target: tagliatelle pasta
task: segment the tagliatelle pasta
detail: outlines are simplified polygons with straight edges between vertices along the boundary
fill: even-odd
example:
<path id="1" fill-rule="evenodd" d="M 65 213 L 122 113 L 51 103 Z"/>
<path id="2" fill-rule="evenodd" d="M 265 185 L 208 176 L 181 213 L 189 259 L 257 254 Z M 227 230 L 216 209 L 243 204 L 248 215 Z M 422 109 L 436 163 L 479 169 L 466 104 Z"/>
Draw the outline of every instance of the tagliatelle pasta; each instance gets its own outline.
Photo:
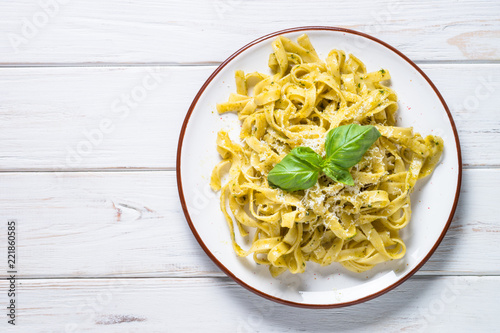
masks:
<path id="1" fill-rule="evenodd" d="M 410 128 L 396 127 L 397 96 L 395 92 L 381 82 L 391 79 L 388 70 L 367 73 L 365 65 L 353 55 L 346 56 L 342 50 L 332 50 L 324 62 L 319 58 L 307 35 L 302 35 L 294 42 L 280 35 L 272 44 L 273 52 L 268 59 L 272 74 L 235 72 L 237 93 L 230 94 L 228 101 L 217 105 L 218 113 L 236 112 L 242 124 L 240 135 L 241 143 L 233 142 L 225 131 L 219 131 L 217 138 L 217 149 L 223 159 L 213 170 L 211 184 L 213 190 L 220 191 L 220 206 L 229 227 L 233 247 L 236 254 L 243 257 L 253 255 L 255 262 L 269 266 L 272 275 L 276 276 L 287 270 L 293 273 L 303 273 L 309 260 L 325 266 L 337 261 L 353 272 L 363 272 L 382 262 L 402 258 L 405 253 L 405 245 L 398 232 L 410 222 L 411 210 L 410 194 L 418 180 L 431 174 L 442 154 L 443 142 L 440 137 L 430 135 L 424 138 Z M 310 147 L 321 156 L 325 155 L 325 137 L 328 131 L 341 125 L 353 124 L 374 125 L 382 135 L 351 170 L 355 185 L 348 186 L 321 175 L 316 185 L 306 190 L 288 192 L 269 186 L 267 175 L 293 148 L 301 146 Z M 236 241 L 235 226 L 243 237 L 251 236 L 251 244 L 246 251 Z M 228 178 L 223 185 L 222 178 Z"/>

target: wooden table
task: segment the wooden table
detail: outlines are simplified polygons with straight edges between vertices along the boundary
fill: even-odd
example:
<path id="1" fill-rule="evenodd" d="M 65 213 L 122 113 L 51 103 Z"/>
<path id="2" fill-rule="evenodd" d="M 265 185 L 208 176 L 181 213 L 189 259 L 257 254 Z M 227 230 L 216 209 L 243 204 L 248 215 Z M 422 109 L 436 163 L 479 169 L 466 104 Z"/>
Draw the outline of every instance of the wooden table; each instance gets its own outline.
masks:
<path id="1" fill-rule="evenodd" d="M 243 1 L 239 0 L 193 1 L 46 0 L 43 7 L 35 1 L 0 2 L 0 189 L 0 247 L 2 251 L 0 292 L 1 332 L 225 332 L 440 331 L 498 331 L 500 284 L 500 168 L 500 3 L 496 1 L 358 1 Z M 308 25 L 344 26 L 374 35 L 401 50 L 429 75 L 448 102 L 460 134 L 464 166 L 462 193 L 455 218 L 444 240 L 429 262 L 412 278 L 394 290 L 374 300 L 348 308 L 325 310 L 305 310 L 279 305 L 252 294 L 229 279 L 206 256 L 190 232 L 180 207 L 175 180 L 175 154 L 180 125 L 195 94 L 216 66 L 238 48 L 260 36 L 284 28 Z M 17 219 L 17 326 L 7 325 L 7 220 Z"/>

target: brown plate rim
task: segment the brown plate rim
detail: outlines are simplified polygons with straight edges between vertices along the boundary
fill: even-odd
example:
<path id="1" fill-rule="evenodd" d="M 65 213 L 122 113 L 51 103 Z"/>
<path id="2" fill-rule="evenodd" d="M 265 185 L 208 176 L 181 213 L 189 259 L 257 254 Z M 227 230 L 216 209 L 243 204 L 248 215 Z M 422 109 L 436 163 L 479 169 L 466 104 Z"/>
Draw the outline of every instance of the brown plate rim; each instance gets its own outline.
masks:
<path id="1" fill-rule="evenodd" d="M 200 245 L 213 262 L 227 275 L 240 285 L 252 292 L 260 296 L 275 302 L 282 304 L 296 307 L 317 309 L 334 308 L 343 307 L 362 303 L 382 295 L 402 284 L 417 272 L 427 261 L 432 255 L 443 239 L 452 221 L 458 202 L 460 193 L 462 177 L 462 161 L 461 150 L 457 130 L 453 118 L 447 105 L 439 91 L 429 78 L 418 66 L 402 53 L 390 45 L 376 38 L 361 32 L 345 28 L 325 26 L 304 26 L 281 30 L 268 34 L 253 41 L 242 47 L 223 62 L 218 67 L 209 77 L 202 86 L 190 106 L 181 128 L 178 143 L 176 161 L 176 175 L 179 195 L 182 208 L 190 229 Z M 391 50 L 402 58 L 418 71 L 431 87 L 441 102 L 447 114 L 454 133 L 458 158 L 458 176 L 457 185 L 454 202 L 447 222 L 440 236 L 430 251 L 413 270 L 391 285 L 377 292 L 359 299 L 347 302 L 330 304 L 310 304 L 294 302 L 278 298 L 263 292 L 250 286 L 238 278 L 213 255 L 204 243 L 193 224 L 188 211 L 183 191 L 181 173 L 181 154 L 184 137 L 189 120 L 199 99 L 207 87 L 211 82 L 225 66 L 240 54 L 252 46 L 276 36 L 288 33 L 304 31 L 309 31 L 311 30 L 318 30 L 342 32 L 360 36 L 376 42 Z"/>

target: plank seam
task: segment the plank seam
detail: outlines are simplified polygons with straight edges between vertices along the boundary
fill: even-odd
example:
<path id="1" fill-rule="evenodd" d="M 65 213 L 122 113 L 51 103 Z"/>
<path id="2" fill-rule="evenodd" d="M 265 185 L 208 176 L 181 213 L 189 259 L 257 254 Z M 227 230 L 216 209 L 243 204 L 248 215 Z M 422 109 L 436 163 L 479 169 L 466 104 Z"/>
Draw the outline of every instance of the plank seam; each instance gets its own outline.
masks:
<path id="1" fill-rule="evenodd" d="M 212 278 L 232 280 L 230 277 L 223 275 L 202 275 L 198 276 L 152 276 L 116 277 L 68 277 L 61 276 L 59 277 L 24 277 L 16 276 L 16 280 L 20 281 L 24 280 L 28 281 L 33 280 L 126 280 L 149 279 L 214 279 Z M 447 273 L 437 272 L 434 274 L 427 272 L 421 273 L 417 273 L 410 278 L 446 277 L 500 277 L 500 273 L 462 273 Z M 7 277 L 1 277 L 1 279 L 5 279 Z"/>
<path id="2" fill-rule="evenodd" d="M 86 169 L 66 169 L 62 170 L 46 169 L 22 169 L 16 170 L 14 169 L 0 170 L 0 174 L 19 173 L 97 173 L 120 172 L 176 172 L 176 167 L 154 168 L 122 168 L 118 167 L 114 168 L 100 169 L 99 168 L 93 169 L 92 168 Z M 463 165 L 463 170 L 496 170 L 500 169 L 500 165 L 495 164 L 491 165 L 467 165 Z"/>
<path id="3" fill-rule="evenodd" d="M 92 63 L 0 63 L 0 68 L 57 68 L 80 67 L 98 68 L 105 67 L 211 67 L 218 66 L 223 62 L 217 61 L 208 61 L 204 62 L 189 63 L 175 62 L 155 62 L 133 63 L 108 63 L 104 62 Z M 500 64 L 500 59 L 476 60 L 460 60 L 412 60 L 418 65 L 482 65 L 480 64 L 491 65 Z"/>

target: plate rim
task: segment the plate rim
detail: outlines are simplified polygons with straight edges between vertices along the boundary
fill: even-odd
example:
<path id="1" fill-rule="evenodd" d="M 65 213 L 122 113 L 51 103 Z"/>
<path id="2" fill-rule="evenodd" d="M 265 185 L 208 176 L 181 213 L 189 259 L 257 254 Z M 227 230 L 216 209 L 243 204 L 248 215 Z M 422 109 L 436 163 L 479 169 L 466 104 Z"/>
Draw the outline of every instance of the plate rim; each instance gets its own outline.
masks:
<path id="1" fill-rule="evenodd" d="M 345 28 L 328 26 L 300 26 L 281 30 L 270 33 L 254 40 L 239 49 L 220 64 L 204 83 L 194 98 L 190 106 L 183 122 L 179 136 L 176 159 L 176 172 L 177 186 L 182 209 L 188 224 L 193 234 L 201 247 L 211 260 L 228 276 L 237 283 L 248 290 L 264 298 L 282 304 L 302 308 L 318 309 L 337 308 L 358 304 L 365 302 L 380 296 L 399 286 L 415 274 L 428 260 L 433 254 L 441 242 L 447 232 L 455 214 L 459 199 L 462 180 L 462 157 L 460 143 L 458 133 L 451 113 L 444 99 L 437 88 L 427 75 L 412 61 L 401 52 L 394 47 L 379 39 L 367 34 L 354 30 Z M 454 201 L 446 224 L 436 242 L 431 249 L 421 261 L 407 274 L 389 286 L 381 290 L 374 293 L 358 299 L 346 302 L 327 304 L 312 304 L 295 302 L 279 298 L 268 294 L 247 284 L 235 275 L 217 259 L 215 255 L 209 250 L 198 233 L 190 217 L 183 191 L 181 172 L 181 155 L 184 138 L 188 123 L 198 101 L 208 86 L 221 70 L 244 51 L 253 46 L 269 39 L 287 33 L 300 32 L 303 31 L 330 31 L 348 33 L 366 38 L 380 44 L 398 55 L 422 75 L 439 99 L 447 114 L 452 128 L 456 144 L 458 164 L 457 184 Z"/>

